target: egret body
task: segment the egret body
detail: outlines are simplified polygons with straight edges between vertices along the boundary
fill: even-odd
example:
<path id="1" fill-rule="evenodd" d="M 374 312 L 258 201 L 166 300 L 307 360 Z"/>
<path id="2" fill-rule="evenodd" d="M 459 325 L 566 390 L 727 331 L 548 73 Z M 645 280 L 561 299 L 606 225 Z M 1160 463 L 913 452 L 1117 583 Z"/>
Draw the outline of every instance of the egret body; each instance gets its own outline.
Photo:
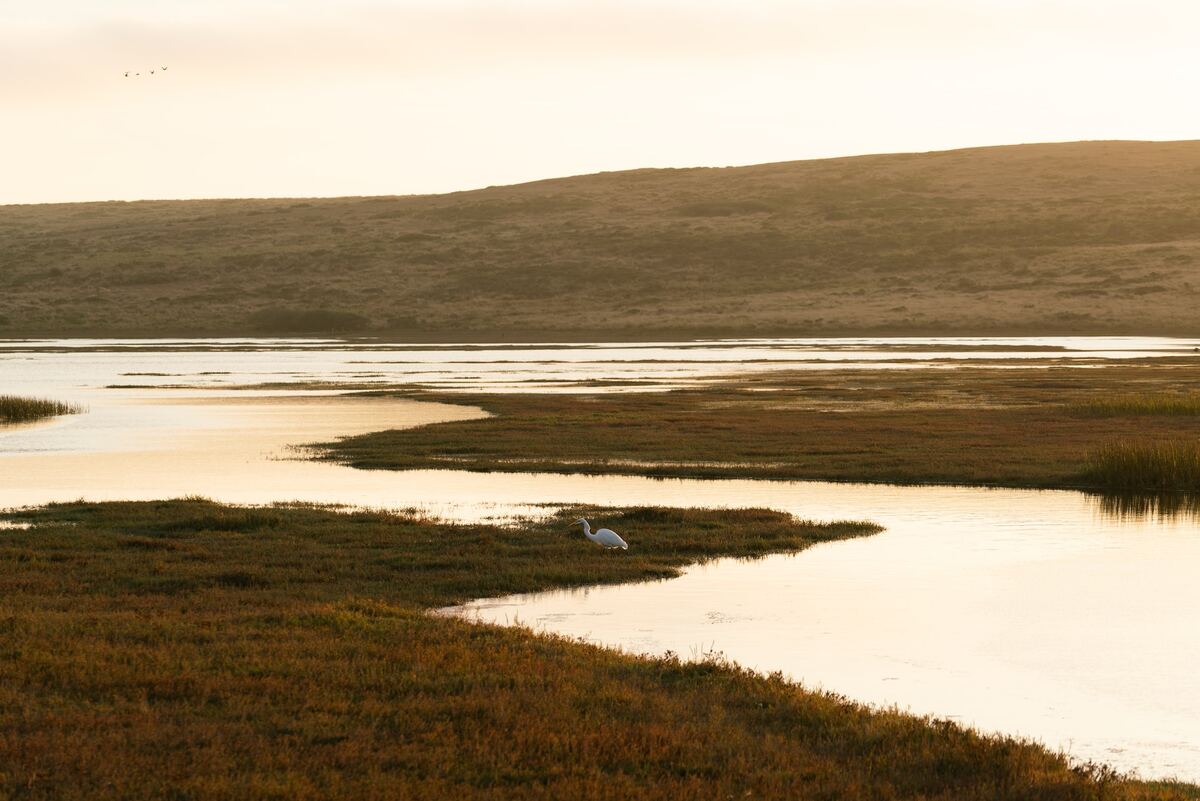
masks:
<path id="1" fill-rule="evenodd" d="M 589 523 L 586 519 L 580 518 L 575 524 L 582 524 L 584 534 L 589 540 L 598 544 L 608 549 L 617 549 L 628 550 L 628 544 L 617 534 L 613 531 L 607 528 L 602 528 L 593 533 Z"/>

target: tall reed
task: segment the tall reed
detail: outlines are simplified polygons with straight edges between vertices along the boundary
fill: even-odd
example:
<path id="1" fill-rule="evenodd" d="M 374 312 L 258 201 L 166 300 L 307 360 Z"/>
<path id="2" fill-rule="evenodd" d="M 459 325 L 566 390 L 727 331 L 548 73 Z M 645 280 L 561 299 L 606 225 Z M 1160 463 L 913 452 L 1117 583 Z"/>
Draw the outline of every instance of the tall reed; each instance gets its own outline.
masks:
<path id="1" fill-rule="evenodd" d="M 1190 440 L 1141 442 L 1121 441 L 1109 443 L 1094 450 L 1088 456 L 1085 476 L 1090 483 L 1105 489 L 1200 492 L 1200 442 Z"/>
<path id="2" fill-rule="evenodd" d="M 14 423 L 27 422 L 60 415 L 73 414 L 83 411 L 82 407 L 72 404 L 53 400 L 7 395 L 0 395 L 0 423 Z"/>

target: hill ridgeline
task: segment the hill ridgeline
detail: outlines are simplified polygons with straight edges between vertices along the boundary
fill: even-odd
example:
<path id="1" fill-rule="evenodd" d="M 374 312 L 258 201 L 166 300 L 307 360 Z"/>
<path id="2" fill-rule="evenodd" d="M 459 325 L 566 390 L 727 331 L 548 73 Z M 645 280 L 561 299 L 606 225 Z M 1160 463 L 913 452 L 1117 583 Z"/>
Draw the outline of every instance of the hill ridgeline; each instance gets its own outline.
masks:
<path id="1" fill-rule="evenodd" d="M 384 335 L 427 339 L 882 334 L 1197 334 L 1200 327 L 1200 141 L 1042 144 L 792 162 L 733 168 L 649 169 L 581 176 L 443 195 L 322 199 L 146 201 L 0 207 L 0 337 L 303 334 Z"/>

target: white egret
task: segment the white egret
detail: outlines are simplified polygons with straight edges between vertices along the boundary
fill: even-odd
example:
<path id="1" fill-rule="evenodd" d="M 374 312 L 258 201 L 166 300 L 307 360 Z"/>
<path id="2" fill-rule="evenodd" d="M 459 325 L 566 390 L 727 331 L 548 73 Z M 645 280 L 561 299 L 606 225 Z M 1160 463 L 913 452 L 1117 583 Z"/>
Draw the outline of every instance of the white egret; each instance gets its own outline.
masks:
<path id="1" fill-rule="evenodd" d="M 628 550 L 628 544 L 618 535 L 613 531 L 607 528 L 602 528 L 598 530 L 593 534 L 589 523 L 585 518 L 580 518 L 574 524 L 582 524 L 585 536 L 590 540 L 608 549 L 618 549 Z"/>

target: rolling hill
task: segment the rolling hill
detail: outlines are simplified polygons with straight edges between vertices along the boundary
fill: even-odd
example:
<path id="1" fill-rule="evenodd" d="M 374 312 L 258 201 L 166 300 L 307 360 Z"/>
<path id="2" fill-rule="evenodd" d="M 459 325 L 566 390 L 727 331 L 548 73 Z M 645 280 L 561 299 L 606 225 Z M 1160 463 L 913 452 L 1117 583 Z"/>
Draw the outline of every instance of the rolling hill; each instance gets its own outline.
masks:
<path id="1" fill-rule="evenodd" d="M 647 169 L 566 178 L 442 195 L 319 199 L 140 201 L 0 207 L 0 335 L 229 335 L 291 333 L 387 334 L 419 338 L 660 337 L 716 335 L 1143 333 L 1196 334 L 1200 316 L 1200 141 L 1042 144 L 792 162 L 733 168 Z"/>

